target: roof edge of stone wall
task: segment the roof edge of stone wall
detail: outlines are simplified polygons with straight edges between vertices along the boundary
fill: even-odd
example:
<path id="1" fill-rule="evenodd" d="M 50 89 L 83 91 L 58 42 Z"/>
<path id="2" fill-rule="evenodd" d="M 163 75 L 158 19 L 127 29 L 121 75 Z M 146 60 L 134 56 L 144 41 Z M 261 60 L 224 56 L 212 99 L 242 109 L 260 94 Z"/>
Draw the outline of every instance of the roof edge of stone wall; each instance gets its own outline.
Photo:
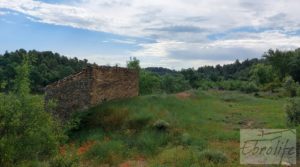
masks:
<path id="1" fill-rule="evenodd" d="M 54 87 L 62 83 L 69 81 L 78 76 L 82 74 L 87 72 L 87 71 L 95 69 L 97 70 L 101 70 L 105 71 L 110 70 L 122 71 L 132 73 L 137 73 L 137 71 L 133 69 L 124 68 L 124 67 L 109 66 L 105 66 L 91 65 L 86 66 L 88 67 L 83 68 L 80 72 L 73 74 L 70 75 L 65 77 L 64 78 L 49 84 L 44 88 Z"/>

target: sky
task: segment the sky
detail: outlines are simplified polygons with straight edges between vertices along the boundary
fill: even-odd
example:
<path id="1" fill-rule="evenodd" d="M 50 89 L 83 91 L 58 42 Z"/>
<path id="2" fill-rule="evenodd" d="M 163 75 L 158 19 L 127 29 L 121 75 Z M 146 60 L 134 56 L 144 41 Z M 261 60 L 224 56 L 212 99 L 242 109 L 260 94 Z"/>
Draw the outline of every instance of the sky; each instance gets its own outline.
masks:
<path id="1" fill-rule="evenodd" d="M 0 0 L 0 54 L 22 48 L 29 50 L 50 51 L 57 52 L 69 57 L 77 57 L 81 59 L 87 59 L 100 65 L 116 65 L 125 66 L 130 57 L 137 57 L 141 62 L 141 67 L 164 67 L 176 69 L 231 63 L 237 59 L 242 60 L 261 57 L 263 53 L 270 49 L 290 50 L 300 47 L 300 0 L 165 0 Z"/>

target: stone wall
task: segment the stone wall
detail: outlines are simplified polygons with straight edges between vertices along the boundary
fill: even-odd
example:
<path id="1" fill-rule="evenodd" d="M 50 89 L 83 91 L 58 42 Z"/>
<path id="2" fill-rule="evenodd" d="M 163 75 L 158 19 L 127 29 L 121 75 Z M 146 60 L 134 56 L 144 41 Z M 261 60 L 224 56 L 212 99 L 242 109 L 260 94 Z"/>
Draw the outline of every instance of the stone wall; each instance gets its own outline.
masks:
<path id="1" fill-rule="evenodd" d="M 85 109 L 92 106 L 99 104 L 104 101 L 123 98 L 138 96 L 138 75 L 137 71 L 124 68 L 117 67 L 95 66 L 90 66 L 75 75 L 69 76 L 65 78 L 47 86 L 45 90 L 46 97 L 45 95 L 46 104 L 48 104 L 49 100 L 52 99 L 56 102 L 56 109 L 54 110 L 54 114 L 65 120 L 70 116 L 72 112 Z"/>
<path id="2" fill-rule="evenodd" d="M 91 92 L 91 104 L 97 104 L 103 101 L 111 100 L 114 99 L 131 97 L 138 96 L 139 89 L 138 80 L 138 74 L 136 71 L 123 68 L 109 67 L 105 67 L 101 66 L 103 67 L 97 67 L 93 68 L 93 77 L 94 79 L 92 87 L 93 88 Z"/>

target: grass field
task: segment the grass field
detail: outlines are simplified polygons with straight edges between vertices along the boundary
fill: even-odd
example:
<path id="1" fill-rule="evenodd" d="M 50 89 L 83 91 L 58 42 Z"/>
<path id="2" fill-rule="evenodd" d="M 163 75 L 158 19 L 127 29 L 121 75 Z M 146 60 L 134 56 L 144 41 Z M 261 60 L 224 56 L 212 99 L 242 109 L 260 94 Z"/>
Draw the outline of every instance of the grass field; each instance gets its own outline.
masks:
<path id="1" fill-rule="evenodd" d="M 81 115 L 82 120 L 78 129 L 73 131 L 70 136 L 70 143 L 63 148 L 62 151 L 78 155 L 82 166 L 102 166 L 98 164 L 120 166 L 176 166 L 180 167 L 187 166 L 239 166 L 239 130 L 242 128 L 286 128 L 286 122 L 284 108 L 287 100 L 283 98 L 276 99 L 260 98 L 250 95 L 237 92 L 209 90 L 210 91 L 193 91 L 170 95 L 153 95 L 137 97 L 130 99 L 107 102 L 93 108 Z"/>

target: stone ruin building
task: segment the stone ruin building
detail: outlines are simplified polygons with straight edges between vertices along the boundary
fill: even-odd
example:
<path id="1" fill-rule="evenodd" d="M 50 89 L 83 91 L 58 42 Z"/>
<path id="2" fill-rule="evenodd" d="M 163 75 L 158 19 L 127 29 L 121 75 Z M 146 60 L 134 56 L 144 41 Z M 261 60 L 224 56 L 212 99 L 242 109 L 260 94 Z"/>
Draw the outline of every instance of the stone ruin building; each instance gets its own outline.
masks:
<path id="1" fill-rule="evenodd" d="M 89 107 L 94 106 L 102 102 L 111 100 L 131 97 L 138 96 L 139 89 L 138 80 L 138 72 L 135 70 L 124 68 L 117 67 L 99 66 L 89 66 L 80 72 L 76 74 L 67 77 L 49 85 L 45 89 L 45 94 L 46 108 L 47 110 L 47 105 L 50 99 L 55 100 L 56 106 L 53 114 L 64 120 L 68 119 L 71 114 L 72 113 L 79 110 L 83 110 Z"/>

